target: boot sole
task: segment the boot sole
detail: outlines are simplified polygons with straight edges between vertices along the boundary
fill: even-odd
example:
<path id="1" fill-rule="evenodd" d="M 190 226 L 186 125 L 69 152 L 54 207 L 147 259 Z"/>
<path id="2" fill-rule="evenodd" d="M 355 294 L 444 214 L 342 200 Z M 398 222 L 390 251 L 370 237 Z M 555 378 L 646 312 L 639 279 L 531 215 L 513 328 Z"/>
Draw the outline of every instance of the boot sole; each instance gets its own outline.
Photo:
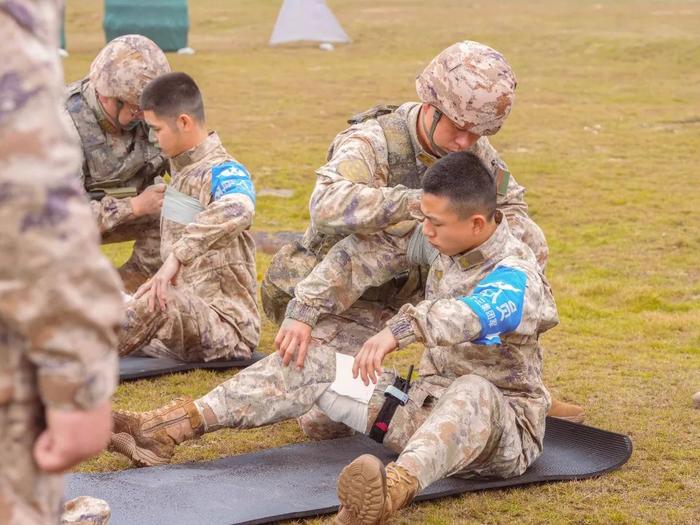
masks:
<path id="1" fill-rule="evenodd" d="M 359 457 L 343 469 L 339 477 L 337 491 L 341 504 L 341 508 L 334 522 L 338 525 L 375 525 L 380 523 L 386 500 L 386 477 L 383 464 L 378 458 L 370 455 L 364 455 Z"/>
<path id="2" fill-rule="evenodd" d="M 118 433 L 112 435 L 109 450 L 122 454 L 130 459 L 139 466 L 144 467 L 165 465 L 170 463 L 169 458 L 163 458 L 155 454 L 149 450 L 138 446 L 133 436 L 127 433 Z"/>

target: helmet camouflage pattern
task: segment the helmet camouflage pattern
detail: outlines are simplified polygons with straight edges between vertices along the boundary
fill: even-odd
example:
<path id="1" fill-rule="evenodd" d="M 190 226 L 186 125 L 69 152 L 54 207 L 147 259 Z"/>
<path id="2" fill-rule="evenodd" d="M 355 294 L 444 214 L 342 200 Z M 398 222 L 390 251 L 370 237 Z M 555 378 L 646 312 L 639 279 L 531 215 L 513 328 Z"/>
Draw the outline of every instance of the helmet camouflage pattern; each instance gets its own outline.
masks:
<path id="1" fill-rule="evenodd" d="M 472 41 L 462 41 L 452 45 L 437 55 L 416 79 L 417 94 L 422 102 L 433 105 L 458 126 L 478 135 L 493 135 L 499 130 L 510 112 L 517 83 L 514 73 L 502 54 L 483 44 Z"/>
<path id="2" fill-rule="evenodd" d="M 89 73 L 89 80 L 98 93 L 106 97 L 113 97 L 129 103 L 138 106 L 141 93 L 149 82 L 160 75 L 170 72 L 170 66 L 164 52 L 151 40 L 141 35 L 124 35 L 113 40 L 106 45 L 92 62 Z"/>

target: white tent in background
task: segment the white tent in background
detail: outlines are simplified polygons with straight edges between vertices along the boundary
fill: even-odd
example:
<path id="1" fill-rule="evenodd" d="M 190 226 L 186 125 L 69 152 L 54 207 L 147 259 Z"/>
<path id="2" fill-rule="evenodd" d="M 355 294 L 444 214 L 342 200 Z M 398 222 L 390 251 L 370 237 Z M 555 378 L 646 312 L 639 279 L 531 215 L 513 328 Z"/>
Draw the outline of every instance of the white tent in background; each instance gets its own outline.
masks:
<path id="1" fill-rule="evenodd" d="M 324 0 L 284 0 L 268 45 L 274 45 L 298 41 L 309 41 L 339 43 L 349 43 L 351 40 L 342 28 Z"/>

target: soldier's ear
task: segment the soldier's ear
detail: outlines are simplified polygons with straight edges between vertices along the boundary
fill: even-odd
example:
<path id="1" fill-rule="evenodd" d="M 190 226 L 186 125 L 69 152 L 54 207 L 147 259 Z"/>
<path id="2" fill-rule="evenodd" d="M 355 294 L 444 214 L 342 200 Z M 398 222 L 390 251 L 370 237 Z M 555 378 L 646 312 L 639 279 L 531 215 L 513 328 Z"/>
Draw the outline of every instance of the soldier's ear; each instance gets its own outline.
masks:
<path id="1" fill-rule="evenodd" d="M 481 214 L 475 214 L 471 217 L 473 233 L 477 234 L 481 233 L 484 229 L 487 223 L 485 216 Z"/>
<path id="2" fill-rule="evenodd" d="M 176 119 L 176 124 L 178 131 L 183 132 L 188 132 L 192 130 L 194 126 L 194 122 L 193 118 L 189 115 L 184 113 L 179 115 Z"/>

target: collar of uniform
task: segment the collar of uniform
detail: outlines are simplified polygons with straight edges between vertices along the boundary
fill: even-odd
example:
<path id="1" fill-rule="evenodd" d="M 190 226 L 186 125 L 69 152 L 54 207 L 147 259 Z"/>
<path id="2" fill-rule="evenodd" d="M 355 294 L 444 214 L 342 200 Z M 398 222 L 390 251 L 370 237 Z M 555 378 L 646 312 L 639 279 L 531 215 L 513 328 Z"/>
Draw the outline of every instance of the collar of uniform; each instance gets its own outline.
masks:
<path id="1" fill-rule="evenodd" d="M 84 80 L 81 91 L 86 103 L 93 112 L 99 125 L 105 133 L 118 134 L 120 132 L 115 125 L 111 123 L 104 111 L 102 104 L 98 100 L 96 91 L 89 81 L 90 80 Z"/>
<path id="2" fill-rule="evenodd" d="M 498 225 L 495 231 L 486 241 L 476 248 L 457 256 L 453 256 L 452 260 L 464 271 L 468 270 L 482 263 L 499 255 L 502 251 L 509 233 L 508 225 L 501 211 L 497 210 L 495 219 Z"/>
<path id="3" fill-rule="evenodd" d="M 401 106 L 397 112 L 398 112 L 405 107 L 405 114 L 412 144 L 416 155 L 417 164 L 429 167 L 438 159 L 436 157 L 425 150 L 422 146 L 418 138 L 417 130 L 419 113 L 420 113 L 421 103 L 408 103 Z"/>
<path id="4" fill-rule="evenodd" d="M 221 146 L 221 141 L 216 132 L 211 132 L 203 142 L 191 149 L 183 152 L 171 159 L 171 166 L 175 171 L 179 171 L 187 166 L 195 163 L 201 160 L 210 154 L 215 149 Z"/>

